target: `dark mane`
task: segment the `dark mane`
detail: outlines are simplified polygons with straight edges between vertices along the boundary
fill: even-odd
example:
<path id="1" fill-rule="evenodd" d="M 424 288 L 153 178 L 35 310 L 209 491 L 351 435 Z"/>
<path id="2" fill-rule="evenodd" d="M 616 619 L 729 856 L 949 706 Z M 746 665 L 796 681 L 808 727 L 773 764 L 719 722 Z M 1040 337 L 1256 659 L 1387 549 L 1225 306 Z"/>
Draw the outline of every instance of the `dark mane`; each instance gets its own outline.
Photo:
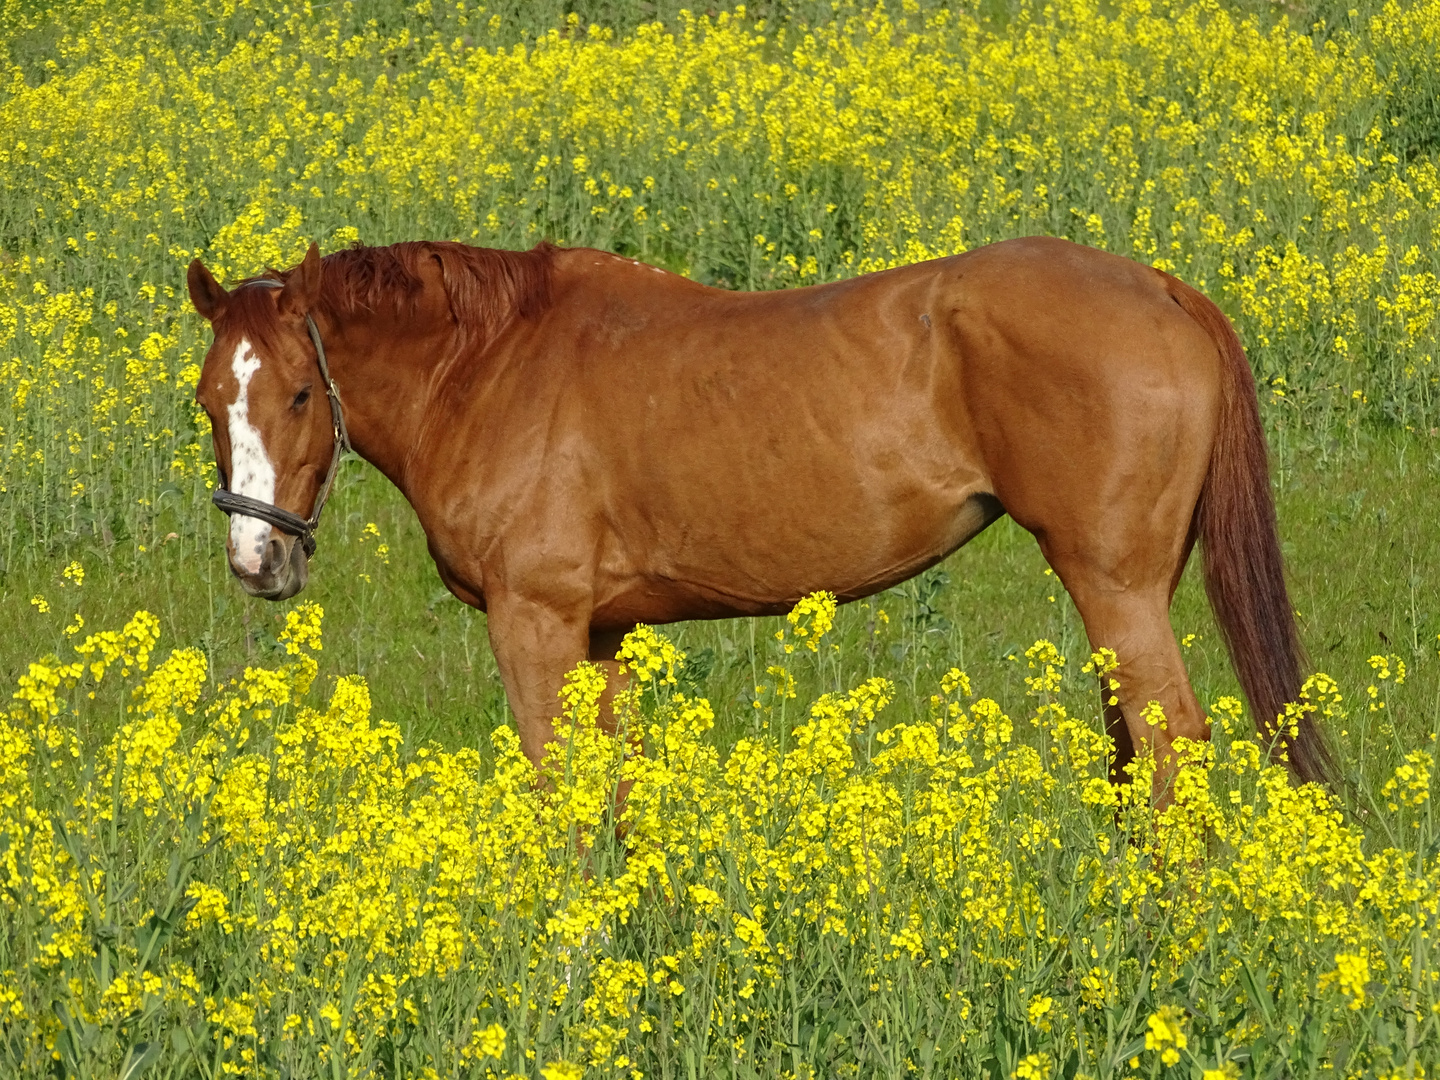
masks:
<path id="1" fill-rule="evenodd" d="M 327 255 L 322 261 L 320 310 L 336 318 L 389 308 L 398 314 L 412 314 L 424 283 L 419 268 L 429 259 L 438 264 L 451 309 L 463 334 L 475 341 L 490 341 L 513 316 L 533 317 L 549 306 L 555 247 L 545 242 L 526 252 L 474 247 L 454 242 L 407 241 L 383 247 L 356 246 Z M 244 323 L 259 348 L 273 347 L 277 328 L 266 288 L 237 288 L 232 295 L 231 315 Z M 268 272 L 262 276 L 286 281 L 294 269 Z"/>

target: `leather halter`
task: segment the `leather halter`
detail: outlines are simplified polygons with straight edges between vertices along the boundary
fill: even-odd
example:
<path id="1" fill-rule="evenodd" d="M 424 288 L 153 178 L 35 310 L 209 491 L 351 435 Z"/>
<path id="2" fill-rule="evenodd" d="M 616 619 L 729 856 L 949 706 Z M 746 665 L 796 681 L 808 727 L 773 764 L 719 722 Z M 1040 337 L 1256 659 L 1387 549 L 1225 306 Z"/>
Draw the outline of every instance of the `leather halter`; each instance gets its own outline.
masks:
<path id="1" fill-rule="evenodd" d="M 307 558 L 313 555 L 316 547 L 314 535 L 324 506 L 331 492 L 343 454 L 351 448 L 337 389 L 329 374 L 325 351 L 315 322 L 307 311 L 306 322 L 308 332 L 316 351 L 317 362 L 330 406 L 334 441 L 330 464 L 308 519 L 272 504 L 226 490 L 224 484 L 213 493 L 212 503 L 228 515 L 238 514 L 256 518 L 297 537 Z M 237 288 L 252 287 L 283 288 L 285 283 L 274 279 L 261 278 L 241 283 Z"/>

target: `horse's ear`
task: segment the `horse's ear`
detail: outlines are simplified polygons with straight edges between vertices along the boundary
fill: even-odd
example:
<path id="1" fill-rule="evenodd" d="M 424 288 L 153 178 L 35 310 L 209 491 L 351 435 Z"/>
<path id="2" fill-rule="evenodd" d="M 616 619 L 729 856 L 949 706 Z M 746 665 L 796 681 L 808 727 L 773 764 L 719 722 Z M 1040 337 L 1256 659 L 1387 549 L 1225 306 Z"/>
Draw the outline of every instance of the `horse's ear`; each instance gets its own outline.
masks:
<path id="1" fill-rule="evenodd" d="M 216 280 L 209 270 L 196 257 L 189 266 L 187 273 L 187 281 L 189 293 L 193 306 L 200 315 L 212 323 L 228 299 L 229 294 Z"/>
<path id="2" fill-rule="evenodd" d="M 311 312 L 319 301 L 322 267 L 318 246 L 312 242 L 303 260 L 290 274 L 278 299 L 279 310 L 283 313 L 301 315 Z"/>

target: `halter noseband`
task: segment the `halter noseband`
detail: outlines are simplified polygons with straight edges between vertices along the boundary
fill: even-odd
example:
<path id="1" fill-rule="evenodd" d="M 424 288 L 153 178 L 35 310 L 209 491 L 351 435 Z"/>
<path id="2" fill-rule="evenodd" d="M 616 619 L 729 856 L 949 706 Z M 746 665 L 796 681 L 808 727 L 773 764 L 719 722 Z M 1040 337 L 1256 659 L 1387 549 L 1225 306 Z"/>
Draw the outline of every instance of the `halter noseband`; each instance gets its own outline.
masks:
<path id="1" fill-rule="evenodd" d="M 223 485 L 213 493 L 213 504 L 228 515 L 237 513 L 264 521 L 298 538 L 307 557 L 313 556 L 316 547 L 314 535 L 324 506 L 330 494 L 343 453 L 351 449 L 338 392 L 329 374 L 325 351 L 315 322 L 307 311 L 306 322 L 308 332 L 316 351 L 318 365 L 332 413 L 333 446 L 331 462 L 308 519 L 269 503 L 229 491 Z M 259 278 L 241 284 L 238 288 L 250 287 L 283 288 L 284 282 L 267 278 Z"/>

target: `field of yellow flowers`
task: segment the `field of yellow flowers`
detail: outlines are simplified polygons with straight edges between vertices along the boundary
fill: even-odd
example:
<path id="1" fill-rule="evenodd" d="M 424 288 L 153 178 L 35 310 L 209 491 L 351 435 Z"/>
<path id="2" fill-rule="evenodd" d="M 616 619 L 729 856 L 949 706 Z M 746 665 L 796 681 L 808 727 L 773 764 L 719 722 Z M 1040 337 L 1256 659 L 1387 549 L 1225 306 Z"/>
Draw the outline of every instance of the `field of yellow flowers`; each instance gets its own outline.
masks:
<path id="1" fill-rule="evenodd" d="M 772 1 L 729 11 L 665 0 L 218 3 L 0 0 L 0 678 L 0 1075 L 26 1077 L 981 1077 L 1418 1077 L 1440 1069 L 1434 744 L 1440 731 L 1440 456 L 1435 317 L 1440 300 L 1440 0 L 1249 8 L 1207 0 Z M 1175 620 L 1217 737 L 1191 754 L 1164 812 L 1109 782 L 1092 665 L 1077 618 L 1022 530 L 1002 520 L 955 560 L 876 600 L 835 613 L 822 595 L 783 620 L 639 631 L 629 642 L 632 686 L 620 709 L 642 757 L 596 730 L 597 672 L 577 670 L 544 782 L 518 752 L 479 615 L 444 597 L 408 508 L 367 468 L 347 462 L 303 602 L 268 608 L 238 595 L 224 568 L 206 421 L 190 399 L 207 339 L 183 295 L 183 266 L 197 254 L 230 281 L 321 247 L 429 236 L 517 248 L 543 239 L 615 249 L 725 287 L 772 288 L 833 279 L 1029 233 L 1063 235 L 1167 268 L 1211 294 L 1237 322 L 1259 376 L 1297 607 L 1318 666 L 1306 698 L 1335 738 L 1349 786 L 1336 794 L 1292 787 L 1251 735 L 1195 582 L 1181 585 Z"/>
<path id="2" fill-rule="evenodd" d="M 835 605 L 819 594 L 791 613 L 754 702 L 754 734 L 717 748 L 712 704 L 676 688 L 686 657 L 661 635 L 641 627 L 623 650 L 632 683 L 617 706 L 625 733 L 645 740 L 644 757 L 597 729 L 600 672 L 582 666 L 564 690 L 564 719 L 541 785 L 508 726 L 496 729 L 488 769 L 477 752 L 406 747 L 398 727 L 375 718 L 364 680 L 339 678 L 326 701 L 314 695 L 323 612 L 312 603 L 291 610 L 281 635 L 286 661 L 216 686 L 200 649 L 158 650 L 158 620 L 140 611 L 120 630 L 87 635 L 72 656 L 32 663 L 0 728 L 0 878 L 8 894 L 0 1031 L 9 1069 L 38 1074 L 213 1076 L 864 1076 L 1419 1075 L 1435 1066 L 1440 983 L 1432 957 L 1439 831 L 1431 796 L 1434 737 L 1392 772 L 1363 826 L 1314 785 L 1298 789 L 1252 740 L 1233 697 L 1215 704 L 1216 743 L 1189 747 L 1170 808 L 1154 812 L 1143 763 L 1133 787 L 1110 784 L 1105 740 L 1059 701 L 1066 660 L 1045 640 L 1025 651 L 1026 711 L 1014 719 L 955 668 L 933 685 L 922 721 L 892 723 L 885 713 L 898 688 L 886 677 L 854 678 L 808 702 L 797 698 L 792 668 L 822 662 Z M 1336 725 L 1351 722 L 1339 688 L 1317 675 L 1303 704 Z M 75 734 L 96 711 L 116 714 L 113 736 L 92 749 Z M 1404 683 L 1404 666 L 1377 666 L 1374 692 L 1384 701 Z M 632 783 L 617 820 L 615 790 Z"/>

